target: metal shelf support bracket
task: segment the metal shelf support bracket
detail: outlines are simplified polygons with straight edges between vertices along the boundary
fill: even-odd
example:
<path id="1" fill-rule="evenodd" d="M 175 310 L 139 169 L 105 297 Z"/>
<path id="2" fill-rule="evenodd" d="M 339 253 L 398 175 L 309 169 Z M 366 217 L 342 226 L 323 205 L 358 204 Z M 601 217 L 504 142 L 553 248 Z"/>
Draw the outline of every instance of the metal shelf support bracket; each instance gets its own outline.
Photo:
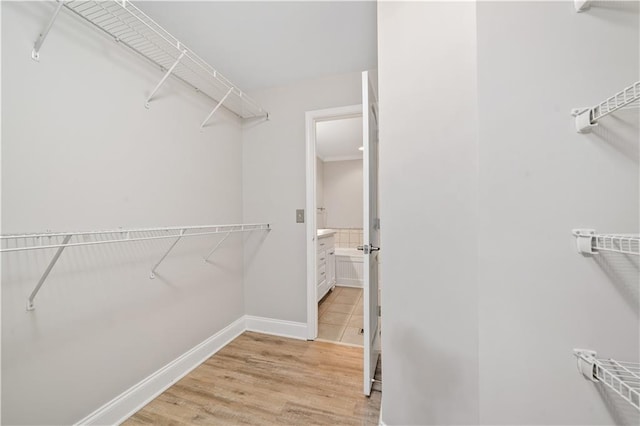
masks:
<path id="1" fill-rule="evenodd" d="M 59 0 L 58 4 L 49 21 L 43 30 L 39 35 L 34 45 L 31 56 L 34 61 L 39 61 L 39 52 L 61 9 L 64 4 L 64 0 Z"/>
<path id="2" fill-rule="evenodd" d="M 229 231 L 213 248 L 204 258 L 204 261 L 207 262 L 211 256 L 222 244 L 230 235 L 232 231 Z"/>
<path id="3" fill-rule="evenodd" d="M 574 0 L 574 6 L 576 10 L 577 14 L 585 11 L 589 9 L 591 5 L 591 0 Z"/>
<path id="4" fill-rule="evenodd" d="M 578 371 L 582 373 L 585 378 L 591 381 L 595 382 L 599 381 L 595 375 L 594 369 L 597 355 L 596 351 L 576 348 L 574 350 L 574 354 L 577 358 L 577 365 Z"/>
<path id="5" fill-rule="evenodd" d="M 145 102 L 145 107 L 148 109 L 150 106 L 150 102 L 153 97 L 166 80 L 171 74 L 175 68 L 179 63 L 186 53 L 186 50 L 183 50 L 179 56 L 173 64 L 167 71 L 163 77 L 156 86 L 148 97 Z"/>
<path id="6" fill-rule="evenodd" d="M 576 239 L 576 244 L 578 252 L 582 254 L 593 254 L 597 253 L 593 247 L 593 239 L 595 235 L 595 230 L 591 229 L 574 229 L 572 232 Z"/>
<path id="7" fill-rule="evenodd" d="M 154 279 L 156 276 L 155 274 L 156 270 L 163 261 L 186 233 L 186 229 L 182 229 L 180 232 L 179 236 L 177 238 L 171 245 L 160 259 L 152 268 L 150 274 L 150 279 Z"/>
<path id="8" fill-rule="evenodd" d="M 597 126 L 597 123 L 593 123 L 591 118 L 592 112 L 590 108 L 576 108 L 571 111 L 572 116 L 575 117 L 575 128 L 578 133 L 590 133 L 593 128 Z"/>
<path id="9" fill-rule="evenodd" d="M 227 98 L 232 92 L 234 88 L 232 86 L 227 92 L 224 97 L 223 97 L 209 114 L 204 120 L 201 125 L 202 130 L 209 120 L 214 114 L 223 104 Z"/>
<path id="10" fill-rule="evenodd" d="M 69 234 L 65 236 L 61 246 L 58 249 L 40 279 L 36 286 L 29 297 L 27 303 L 27 310 L 30 311 L 35 309 L 34 300 L 37 294 L 47 278 L 49 274 L 53 268 L 72 237 L 74 234 Z"/>

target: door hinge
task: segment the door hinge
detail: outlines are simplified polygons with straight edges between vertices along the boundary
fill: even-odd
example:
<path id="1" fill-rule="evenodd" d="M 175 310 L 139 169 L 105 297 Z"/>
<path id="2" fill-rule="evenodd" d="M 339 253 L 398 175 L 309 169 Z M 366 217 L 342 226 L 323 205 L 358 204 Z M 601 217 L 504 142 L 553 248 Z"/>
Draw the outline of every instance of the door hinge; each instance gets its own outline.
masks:
<path id="1" fill-rule="evenodd" d="M 380 218 L 375 218 L 374 223 L 374 229 L 379 230 L 380 230 Z"/>
<path id="2" fill-rule="evenodd" d="M 378 305 L 378 316 L 381 316 L 381 305 Z"/>

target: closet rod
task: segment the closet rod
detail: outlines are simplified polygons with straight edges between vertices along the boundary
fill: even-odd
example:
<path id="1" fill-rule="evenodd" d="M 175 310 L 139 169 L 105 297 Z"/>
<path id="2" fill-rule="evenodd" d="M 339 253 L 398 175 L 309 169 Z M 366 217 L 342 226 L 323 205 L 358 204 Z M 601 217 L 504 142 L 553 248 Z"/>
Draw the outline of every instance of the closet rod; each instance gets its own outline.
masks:
<path id="1" fill-rule="evenodd" d="M 640 364 L 636 363 L 618 361 L 614 359 L 598 359 L 596 351 L 583 349 L 574 349 L 574 354 L 577 358 L 577 366 L 579 371 L 583 374 L 585 378 L 594 382 L 603 384 L 622 398 L 638 410 L 640 410 Z"/>
<path id="2" fill-rule="evenodd" d="M 34 299 L 61 255 L 65 248 L 70 247 L 85 246 L 140 241 L 174 238 L 176 239 L 160 259 L 151 269 L 150 278 L 155 278 L 155 271 L 179 241 L 184 237 L 191 237 L 225 233 L 225 236 L 206 257 L 207 260 L 213 253 L 227 238 L 231 233 L 259 231 L 271 231 L 270 225 L 266 223 L 259 224 L 209 225 L 174 227 L 148 228 L 121 229 L 96 231 L 60 232 L 0 235 L 1 240 L 25 240 L 26 246 L 0 248 L 0 253 L 15 252 L 57 248 L 57 250 L 29 297 L 27 303 L 27 310 L 34 310 Z M 104 234 L 110 239 L 102 240 L 86 241 L 90 237 L 96 237 Z M 61 243 L 50 244 L 50 239 L 64 237 Z M 69 242 L 74 238 L 84 237 L 85 241 L 78 242 Z M 168 235 L 147 236 L 155 232 L 163 232 Z M 48 239 L 47 243 L 42 243 L 43 239 Z M 135 236 L 135 234 L 147 234 L 147 235 Z"/>
<path id="3" fill-rule="evenodd" d="M 593 127 L 597 126 L 599 120 L 621 109 L 637 104 L 640 100 L 640 81 L 639 81 L 624 89 L 600 103 L 590 108 L 576 108 L 572 110 L 572 114 L 575 118 L 575 124 L 577 132 L 582 133 L 590 133 Z"/>
<path id="4" fill-rule="evenodd" d="M 605 251 L 635 255 L 640 255 L 640 234 L 596 234 L 595 230 L 591 229 L 574 229 L 572 232 L 576 239 L 577 249 L 579 253 L 586 254 L 595 254 L 601 251 Z"/>

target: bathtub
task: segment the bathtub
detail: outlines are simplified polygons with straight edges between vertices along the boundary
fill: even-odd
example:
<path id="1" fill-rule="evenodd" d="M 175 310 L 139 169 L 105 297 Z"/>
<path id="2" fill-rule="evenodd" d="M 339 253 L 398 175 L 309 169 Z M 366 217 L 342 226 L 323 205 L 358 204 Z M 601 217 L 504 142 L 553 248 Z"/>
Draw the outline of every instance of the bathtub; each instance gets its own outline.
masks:
<path id="1" fill-rule="evenodd" d="M 336 285 L 350 287 L 363 287 L 363 252 L 353 248 L 340 248 L 336 247 L 335 250 L 336 276 Z"/>

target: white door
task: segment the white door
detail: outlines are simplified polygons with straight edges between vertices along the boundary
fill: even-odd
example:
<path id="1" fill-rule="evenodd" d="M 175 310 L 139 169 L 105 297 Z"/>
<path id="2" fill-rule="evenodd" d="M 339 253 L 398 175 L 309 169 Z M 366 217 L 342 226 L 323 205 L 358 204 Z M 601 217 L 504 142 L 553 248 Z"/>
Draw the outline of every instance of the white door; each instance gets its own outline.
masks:
<path id="1" fill-rule="evenodd" d="M 363 141 L 363 175 L 364 191 L 363 196 L 364 214 L 363 227 L 364 279 L 364 395 L 370 395 L 377 361 L 380 354 L 378 296 L 378 276 L 379 230 L 378 198 L 378 105 L 376 96 L 377 82 L 372 81 L 371 73 L 366 71 L 362 73 Z"/>

